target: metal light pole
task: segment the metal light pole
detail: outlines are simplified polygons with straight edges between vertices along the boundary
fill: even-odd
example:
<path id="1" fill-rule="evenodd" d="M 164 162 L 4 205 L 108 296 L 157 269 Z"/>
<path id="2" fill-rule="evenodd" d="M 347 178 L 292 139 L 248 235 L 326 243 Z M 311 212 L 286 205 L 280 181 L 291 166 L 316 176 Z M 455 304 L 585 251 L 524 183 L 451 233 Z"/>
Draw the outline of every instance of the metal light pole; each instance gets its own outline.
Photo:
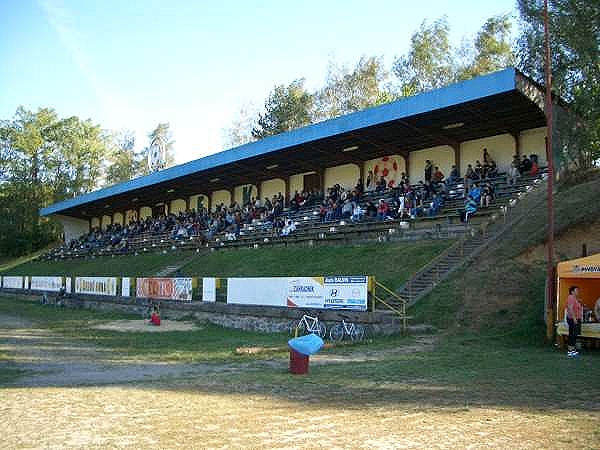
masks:
<path id="1" fill-rule="evenodd" d="M 546 88 L 545 111 L 547 131 L 546 146 L 546 153 L 548 169 L 548 176 L 547 180 L 548 186 L 547 201 L 548 221 L 547 252 L 547 290 L 546 294 L 547 302 L 546 309 L 547 339 L 552 341 L 554 334 L 554 303 L 555 299 L 554 288 L 554 215 L 553 196 L 554 174 L 553 149 L 552 145 L 553 129 L 552 95 L 551 84 L 552 82 L 551 71 L 550 47 L 548 17 L 548 0 L 544 0 L 544 19 L 545 53 L 545 82 Z"/>

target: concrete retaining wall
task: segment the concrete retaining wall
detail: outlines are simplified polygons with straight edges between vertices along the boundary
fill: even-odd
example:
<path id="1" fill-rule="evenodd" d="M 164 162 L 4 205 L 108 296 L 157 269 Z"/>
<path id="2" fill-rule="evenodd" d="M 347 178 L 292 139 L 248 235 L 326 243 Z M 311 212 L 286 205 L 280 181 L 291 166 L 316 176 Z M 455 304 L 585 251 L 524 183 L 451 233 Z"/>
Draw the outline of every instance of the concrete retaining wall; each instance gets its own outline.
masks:
<path id="1" fill-rule="evenodd" d="M 230 305 L 223 303 L 205 303 L 201 302 L 183 303 L 167 301 L 161 301 L 161 317 L 167 319 L 190 319 L 211 323 L 222 327 L 239 329 L 248 331 L 271 332 L 287 332 L 302 316 L 306 312 L 310 315 L 318 315 L 319 319 L 325 323 L 328 329 L 335 323 L 341 321 L 342 317 L 357 323 L 371 326 L 375 335 L 389 335 L 401 333 L 401 323 L 393 314 L 385 312 L 366 312 L 323 310 L 303 310 L 280 307 L 272 307 L 237 305 Z M 77 294 L 65 300 L 65 306 L 73 308 L 83 308 L 108 311 L 118 311 L 137 314 L 142 318 L 147 309 L 147 299 L 124 297 L 107 297 Z M 31 298 L 38 299 L 42 296 L 41 292 L 27 292 L 6 289 L 0 291 L 1 295 L 19 295 Z M 50 293 L 47 298 L 54 299 L 57 293 Z"/>

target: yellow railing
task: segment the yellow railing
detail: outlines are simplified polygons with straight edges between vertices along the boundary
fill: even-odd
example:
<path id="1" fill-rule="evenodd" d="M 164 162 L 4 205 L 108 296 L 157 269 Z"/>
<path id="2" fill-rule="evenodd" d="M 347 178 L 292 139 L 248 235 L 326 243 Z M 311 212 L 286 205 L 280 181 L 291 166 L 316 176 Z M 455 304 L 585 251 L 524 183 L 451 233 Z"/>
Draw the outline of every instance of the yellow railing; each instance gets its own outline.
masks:
<path id="1" fill-rule="evenodd" d="M 381 283 L 377 281 L 375 277 L 369 277 L 371 300 L 371 310 L 375 311 L 377 303 L 380 303 L 390 310 L 395 313 L 402 322 L 402 333 L 405 334 L 407 329 L 407 320 L 408 318 L 406 312 L 407 300 L 402 297 Z M 384 292 L 387 296 L 388 301 L 390 297 L 396 300 L 399 304 L 398 306 L 392 305 L 381 296 L 377 295 L 378 289 Z"/>

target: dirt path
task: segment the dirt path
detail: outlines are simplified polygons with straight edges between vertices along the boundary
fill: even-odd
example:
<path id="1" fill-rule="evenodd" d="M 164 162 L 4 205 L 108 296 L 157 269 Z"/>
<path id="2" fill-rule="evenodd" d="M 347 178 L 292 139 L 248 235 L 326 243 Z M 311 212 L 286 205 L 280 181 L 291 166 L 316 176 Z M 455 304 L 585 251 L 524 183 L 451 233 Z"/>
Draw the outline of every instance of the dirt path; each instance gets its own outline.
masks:
<path id="1" fill-rule="evenodd" d="M 38 328 L 32 322 L 13 316 L 0 315 L 0 352 L 7 353 L 17 366 L 25 371 L 26 375 L 10 385 L 25 387 L 95 385 L 108 385 L 149 381 L 173 377 L 185 377 L 195 374 L 207 374 L 212 372 L 237 371 L 239 367 L 225 365 L 195 364 L 151 362 L 145 361 L 141 362 L 122 357 L 110 350 L 68 341 L 65 337 L 45 329 Z"/>
<path id="2" fill-rule="evenodd" d="M 285 372 L 288 363 L 287 359 L 278 356 L 273 359 L 261 359 L 251 362 L 224 364 L 214 364 L 140 361 L 122 356 L 108 349 L 71 342 L 63 336 L 46 329 L 38 328 L 34 323 L 14 316 L 0 315 L 0 351 L 8 354 L 18 367 L 24 370 L 27 375 L 13 382 L 10 386 L 31 387 L 43 387 L 115 385 L 199 376 L 204 377 L 209 374 L 246 371 L 268 367 Z M 376 350 L 370 351 L 364 348 L 351 353 L 339 355 L 324 353 L 311 356 L 311 363 L 316 365 L 336 363 L 379 361 L 391 356 L 433 349 L 436 340 L 434 336 L 416 337 L 415 342 L 394 349 Z"/>

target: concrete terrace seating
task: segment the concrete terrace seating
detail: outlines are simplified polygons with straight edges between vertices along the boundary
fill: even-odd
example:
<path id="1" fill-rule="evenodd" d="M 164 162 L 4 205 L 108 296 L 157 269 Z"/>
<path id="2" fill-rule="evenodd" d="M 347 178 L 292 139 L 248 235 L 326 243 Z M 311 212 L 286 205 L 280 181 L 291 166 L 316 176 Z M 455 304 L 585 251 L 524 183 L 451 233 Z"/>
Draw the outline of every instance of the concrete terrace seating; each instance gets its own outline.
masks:
<path id="1" fill-rule="evenodd" d="M 285 208 L 282 216 L 295 222 L 296 230 L 289 235 L 284 237 L 275 232 L 271 223 L 256 220 L 251 224 L 244 224 L 235 240 L 229 240 L 225 233 L 220 233 L 207 240 L 204 236 L 198 235 L 179 240 L 172 240 L 169 232 L 160 233 L 146 232 L 129 237 L 127 251 L 114 249 L 109 246 L 90 249 L 71 249 L 60 247 L 53 250 L 39 258 L 47 260 L 65 259 L 128 254 L 135 254 L 190 250 L 270 246 L 284 245 L 315 241 L 348 242 L 363 239 L 379 240 L 398 239 L 412 240 L 417 239 L 455 237 L 470 230 L 470 226 L 460 222 L 459 215 L 464 206 L 464 182 L 461 178 L 454 183 L 447 185 L 448 193 L 444 195 L 445 203 L 436 215 L 400 220 L 396 219 L 379 221 L 367 218 L 357 223 L 352 223 L 350 219 L 320 222 L 319 205 L 301 207 L 295 212 Z M 513 185 L 509 184 L 506 174 L 501 174 L 493 179 L 483 180 L 492 184 L 494 188 L 494 198 L 489 207 L 480 209 L 469 221 L 471 225 L 476 225 L 494 214 L 502 214 L 509 203 L 533 188 L 534 184 L 539 184 L 546 173 L 542 169 L 538 175 L 520 177 Z M 364 207 L 369 200 L 375 202 L 382 198 L 389 203 L 393 203 L 395 191 L 390 189 L 382 193 L 372 192 L 364 193 L 359 204 Z"/>

